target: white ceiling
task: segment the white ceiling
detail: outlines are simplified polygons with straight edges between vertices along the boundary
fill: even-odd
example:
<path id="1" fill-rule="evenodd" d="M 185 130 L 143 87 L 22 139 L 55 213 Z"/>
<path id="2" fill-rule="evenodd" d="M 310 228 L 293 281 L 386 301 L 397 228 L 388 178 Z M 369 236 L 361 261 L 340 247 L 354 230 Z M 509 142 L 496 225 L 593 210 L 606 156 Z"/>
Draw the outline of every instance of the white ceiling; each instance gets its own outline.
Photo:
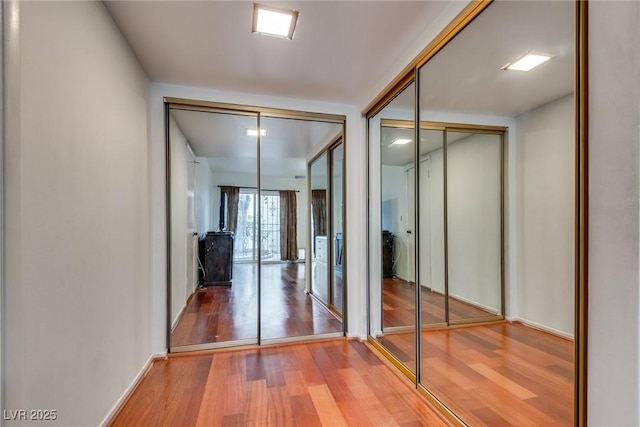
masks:
<path id="1" fill-rule="evenodd" d="M 246 173 L 255 174 L 257 169 L 257 137 L 246 136 L 246 129 L 257 129 L 257 117 L 186 110 L 172 109 L 171 114 L 197 157 L 207 158 L 212 171 L 220 173 Z M 261 137 L 261 172 L 272 176 L 291 177 L 298 175 L 305 175 L 307 160 L 317 147 L 326 145 L 342 131 L 342 124 L 314 121 L 262 117 L 261 128 L 266 130 L 267 134 Z"/>
<path id="2" fill-rule="evenodd" d="M 293 41 L 251 34 L 253 2 L 247 1 L 105 1 L 107 8 L 152 81 L 251 93 L 340 102 L 350 104 L 356 103 L 371 90 L 394 63 L 398 61 L 409 47 L 448 6 L 448 1 L 262 1 L 269 5 L 299 10 L 300 15 Z"/>
<path id="3" fill-rule="evenodd" d="M 420 72 L 420 120 L 430 120 L 430 111 L 515 117 L 570 94 L 574 92 L 574 68 L 575 54 L 574 31 L 574 3 L 566 1 L 495 1 L 489 7 L 425 65 Z M 413 129 L 382 128 L 381 150 L 384 165 L 405 166 L 413 161 L 414 144 L 402 146 L 390 145 L 396 138 L 413 138 Z M 384 118 L 413 118 L 415 105 L 413 84 L 394 99 L 377 117 Z M 546 63 L 529 72 L 504 71 L 500 68 L 528 50 L 551 53 L 557 55 Z M 420 154 L 427 153 L 443 141 L 436 131 L 429 135 L 421 132 Z M 448 142 L 454 142 L 454 135 L 449 135 Z M 457 122 L 458 118 L 443 121 Z"/>
<path id="4" fill-rule="evenodd" d="M 421 74 L 421 107 L 430 110 L 488 114 L 514 117 L 572 93 L 574 88 L 575 46 L 574 35 L 575 4 L 569 1 L 495 1 L 427 64 Z M 529 72 L 507 71 L 500 68 L 527 51 L 531 50 L 555 54 L 554 58 Z"/>
<path id="5" fill-rule="evenodd" d="M 152 81 L 296 98 L 354 103 L 367 94 L 403 55 L 408 47 L 446 10 L 450 1 L 322 1 L 264 2 L 272 5 L 300 10 L 299 26 L 292 41 L 251 34 L 252 2 L 241 1 L 106 1 L 106 6 Z M 491 114 L 513 117 L 573 92 L 574 50 L 573 3 L 568 1 L 496 1 L 425 65 L 425 78 L 421 80 L 421 107 L 427 110 L 477 114 Z M 228 128 L 217 126 L 215 119 L 173 114 L 197 155 L 214 159 L 212 165 L 223 170 L 238 170 L 251 167 L 248 159 L 256 153 L 243 139 L 247 118 L 226 121 Z M 262 149 L 263 158 L 284 174 L 302 174 L 303 162 L 322 131 L 290 121 L 282 129 L 275 125 L 264 140 L 275 139 L 269 149 Z M 557 54 L 551 61 L 528 73 L 502 71 L 501 67 L 529 49 Z M 413 97 L 405 94 L 393 101 L 393 108 L 413 109 Z M 407 156 L 395 153 L 390 164 L 401 164 Z M 298 166 L 288 170 L 284 159 L 297 159 Z"/>

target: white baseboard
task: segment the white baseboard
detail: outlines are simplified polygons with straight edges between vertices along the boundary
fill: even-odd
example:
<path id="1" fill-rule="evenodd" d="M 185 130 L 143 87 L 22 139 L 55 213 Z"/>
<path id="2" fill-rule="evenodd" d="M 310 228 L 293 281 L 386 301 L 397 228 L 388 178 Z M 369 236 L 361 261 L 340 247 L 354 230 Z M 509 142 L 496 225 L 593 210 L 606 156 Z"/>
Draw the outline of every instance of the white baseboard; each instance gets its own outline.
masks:
<path id="1" fill-rule="evenodd" d="M 514 317 L 506 316 L 505 319 L 511 322 L 518 322 L 535 329 L 541 330 L 541 331 L 567 339 L 574 340 L 574 334 L 569 333 L 552 328 L 538 323 L 523 319 L 518 317 Z"/>
<path id="2" fill-rule="evenodd" d="M 171 327 L 171 332 L 173 333 L 174 330 L 181 317 L 187 306 L 187 302 L 185 302 L 185 303 L 181 308 L 178 314 L 173 321 Z M 191 297 L 190 295 L 189 299 Z"/>
<path id="3" fill-rule="evenodd" d="M 100 424 L 101 427 L 105 427 L 111 423 L 124 404 L 130 396 L 144 376 L 145 376 L 152 364 L 155 360 L 165 358 L 168 354 L 165 352 L 161 353 L 156 353 L 151 355 L 147 360 L 142 368 L 108 413 Z"/>
<path id="4" fill-rule="evenodd" d="M 487 306 L 476 301 L 465 298 L 457 295 L 451 294 L 449 294 L 449 297 L 463 302 L 467 304 L 491 313 L 498 313 L 500 312 L 499 308 L 498 310 L 492 307 L 488 306 Z"/>
<path id="5" fill-rule="evenodd" d="M 361 341 L 367 341 L 367 337 L 365 333 L 365 335 L 356 333 L 347 333 L 346 336 L 349 339 L 357 339 Z"/>

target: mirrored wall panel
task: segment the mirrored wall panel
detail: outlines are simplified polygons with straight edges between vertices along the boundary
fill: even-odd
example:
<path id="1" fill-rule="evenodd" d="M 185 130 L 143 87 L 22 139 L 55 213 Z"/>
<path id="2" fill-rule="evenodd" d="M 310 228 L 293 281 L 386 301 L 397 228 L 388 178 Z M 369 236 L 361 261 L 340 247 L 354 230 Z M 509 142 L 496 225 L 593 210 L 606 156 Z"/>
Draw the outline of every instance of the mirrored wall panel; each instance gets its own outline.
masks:
<path id="1" fill-rule="evenodd" d="M 331 244 L 328 205 L 330 195 L 326 159 L 322 170 L 311 168 L 311 193 L 309 198 L 307 168 L 309 154 L 329 142 L 342 131 L 342 124 L 261 116 L 260 124 L 264 134 L 260 139 L 260 208 L 261 298 L 261 339 L 267 340 L 342 332 L 342 321 L 329 309 L 330 269 L 328 244 Z M 307 253 L 312 253 L 311 272 L 307 274 Z M 317 207 L 316 217 L 307 215 L 309 205 Z M 307 243 L 310 239 L 317 246 L 307 252 Z M 306 292 L 310 286 L 314 295 L 321 299 L 321 303 Z"/>
<path id="2" fill-rule="evenodd" d="M 344 335 L 342 319 L 331 307 L 335 298 L 333 286 L 334 227 L 330 210 L 332 200 L 340 200 L 343 190 L 341 182 L 339 191 L 332 187 L 326 155 L 322 173 L 314 177 L 318 192 L 322 190 L 322 217 L 315 228 L 309 212 L 313 203 L 308 176 L 308 161 L 343 134 L 344 119 L 337 116 L 328 120 L 314 120 L 306 113 L 304 119 L 271 109 L 267 115 L 259 109 L 226 108 L 191 105 L 187 103 L 170 104 L 168 111 L 168 202 L 169 267 L 168 284 L 170 300 L 169 329 L 170 351 L 188 351 L 240 345 L 270 343 L 312 336 L 340 336 Z M 324 252 L 317 264 L 324 263 L 321 281 L 312 279 L 317 256 L 309 242 L 325 239 Z"/>
<path id="3" fill-rule="evenodd" d="M 246 131 L 257 129 L 257 115 L 242 115 L 211 111 L 197 111 L 173 108 L 169 113 L 171 272 L 171 347 L 184 347 L 197 349 L 208 344 L 230 345 L 256 343 L 258 335 L 258 277 L 255 261 L 257 257 L 255 239 L 256 201 L 258 148 L 256 135 Z"/>
<path id="4" fill-rule="evenodd" d="M 446 326 L 448 321 L 447 291 L 445 277 L 445 219 L 444 186 L 445 130 L 441 126 L 421 124 L 420 129 L 419 151 L 420 155 L 417 166 L 419 179 L 416 197 L 418 201 L 419 255 L 419 268 L 421 307 L 421 323 L 423 328 Z"/>
<path id="5" fill-rule="evenodd" d="M 368 115 L 369 137 L 369 283 L 370 339 L 404 364 L 402 369 L 411 379 L 414 365 L 419 388 L 452 411 L 466 426 L 574 425 L 575 283 L 576 259 L 575 249 L 576 79 L 576 4 L 572 2 L 523 2 L 483 3 L 481 13 L 405 79 L 414 82 L 382 108 L 377 104 Z M 409 287 L 403 311 L 390 295 L 397 283 Z M 401 340 L 393 335 L 396 325 L 409 330 Z M 519 62 L 532 53 L 539 61 L 535 65 Z M 417 100 L 407 96 L 417 80 Z M 409 146 L 400 161 L 396 155 L 403 146 Z M 412 323 L 408 320 L 416 309 L 420 317 Z M 412 350 L 420 353 L 413 361 L 408 355 Z M 418 146 L 409 147 L 418 133 Z M 415 259 L 407 258 L 407 253 L 417 254 Z"/>
<path id="6" fill-rule="evenodd" d="M 311 221 L 312 239 L 311 243 L 313 248 L 312 269 L 313 270 L 311 292 L 326 305 L 329 306 L 329 269 L 328 267 L 330 247 L 327 242 L 328 232 L 330 224 L 328 223 L 329 215 L 328 184 L 328 154 L 324 153 L 312 162 L 310 167 L 311 179 Z"/>
<path id="7" fill-rule="evenodd" d="M 470 320 L 495 320 L 494 316 L 502 314 L 502 233 L 501 229 L 502 213 L 502 134 L 478 133 L 471 131 L 453 131 L 446 129 L 447 151 L 447 193 L 448 311 L 450 324 L 464 323 Z"/>
<path id="8" fill-rule="evenodd" d="M 340 143 L 330 150 L 331 166 L 332 177 L 331 188 L 332 235 L 333 239 L 332 250 L 332 264 L 333 268 L 331 292 L 331 307 L 341 316 L 344 308 L 344 288 L 343 279 L 345 270 L 344 267 L 344 257 L 345 243 L 343 226 L 344 221 L 344 145 L 340 139 Z"/>
<path id="9" fill-rule="evenodd" d="M 416 180 L 415 164 L 416 148 L 414 127 L 405 124 L 415 116 L 415 84 L 410 84 L 379 113 L 369 121 L 370 163 L 370 198 L 372 202 L 370 209 L 370 329 L 372 337 L 411 372 L 416 372 L 416 248 L 416 206 L 414 197 Z"/>

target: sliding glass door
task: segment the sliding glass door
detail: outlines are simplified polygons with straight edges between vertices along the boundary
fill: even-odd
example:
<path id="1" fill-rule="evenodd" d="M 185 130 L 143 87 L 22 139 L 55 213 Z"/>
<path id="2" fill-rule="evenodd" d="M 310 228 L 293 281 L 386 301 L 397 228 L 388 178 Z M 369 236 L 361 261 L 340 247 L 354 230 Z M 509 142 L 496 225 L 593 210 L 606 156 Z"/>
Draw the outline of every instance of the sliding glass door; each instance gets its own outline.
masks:
<path id="1" fill-rule="evenodd" d="M 344 332 L 342 318 L 332 308 L 334 303 L 333 282 L 334 239 L 329 234 L 336 228 L 329 210 L 343 193 L 343 181 L 339 181 L 339 192 L 332 183 L 325 162 L 323 194 L 325 214 L 314 230 L 310 212 L 313 199 L 307 177 L 308 161 L 343 134 L 344 117 L 323 115 L 317 118 L 310 114 L 259 108 L 174 100 L 167 104 L 167 135 L 168 331 L 170 351 L 185 351 L 289 340 L 315 336 L 342 336 Z M 307 244 L 313 232 L 327 240 L 325 254 L 324 289 L 313 292 L 312 283 L 318 286 L 323 282 L 313 280 L 309 256 L 315 260 L 317 249 Z"/>

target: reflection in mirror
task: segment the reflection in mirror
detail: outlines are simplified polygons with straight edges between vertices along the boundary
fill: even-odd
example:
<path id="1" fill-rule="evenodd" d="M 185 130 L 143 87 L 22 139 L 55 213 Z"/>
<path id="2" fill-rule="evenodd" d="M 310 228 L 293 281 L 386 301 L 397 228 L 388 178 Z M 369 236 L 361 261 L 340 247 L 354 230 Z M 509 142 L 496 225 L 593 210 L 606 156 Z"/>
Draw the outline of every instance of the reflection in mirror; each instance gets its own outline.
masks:
<path id="1" fill-rule="evenodd" d="M 464 323 L 471 319 L 486 318 L 501 314 L 502 291 L 501 238 L 501 191 L 502 135 L 498 134 L 459 132 L 446 130 L 447 148 L 447 225 L 448 275 L 448 311 L 451 324 Z"/>
<path id="2" fill-rule="evenodd" d="M 444 250 L 445 246 L 444 195 L 444 130 L 437 128 L 426 128 L 421 124 L 419 148 L 420 158 L 418 165 L 419 183 L 419 207 L 418 211 L 419 231 L 419 271 L 421 299 L 421 323 L 423 327 L 434 326 L 445 326 L 448 319 L 447 313 L 445 279 L 445 261 Z"/>
<path id="3" fill-rule="evenodd" d="M 257 113 L 228 111 L 223 109 L 172 106 L 168 114 L 170 175 L 170 278 L 171 324 L 170 351 L 182 351 L 258 343 L 263 341 L 319 334 L 343 335 L 342 320 L 308 293 L 308 276 L 306 260 L 309 227 L 307 209 L 309 199 L 306 173 L 309 154 L 342 132 L 343 123 L 264 117 Z M 258 123 L 261 135 L 258 141 Z"/>
<path id="4" fill-rule="evenodd" d="M 444 185 L 446 206 L 445 265 L 450 324 L 470 322 L 503 312 L 499 286 L 504 282 L 504 314 L 509 321 L 460 325 L 455 328 L 422 329 L 420 383 L 470 426 L 511 425 L 574 425 L 573 383 L 574 379 L 574 221 L 575 109 L 574 88 L 575 4 L 571 2 L 493 2 L 428 62 L 419 71 L 419 122 L 442 123 L 446 145 L 444 153 Z M 502 70 L 503 66 L 528 51 L 547 52 L 554 55 L 549 61 L 529 71 Z M 430 246 L 421 228 L 434 218 L 420 212 L 420 258 Z M 420 192 L 420 202 L 434 186 L 435 172 L 430 187 Z M 430 153 L 430 170 L 434 172 L 436 153 Z M 429 270 L 421 258 L 419 277 Z M 504 138 L 504 156 L 500 155 L 501 138 Z M 478 125 L 491 127 L 492 131 L 478 129 Z M 499 203 L 504 205 L 502 224 Z M 503 137 L 497 129 L 507 129 Z M 505 239 L 501 250 L 501 233 Z M 501 267 L 506 269 L 502 280 Z"/>
<path id="5" fill-rule="evenodd" d="M 370 224 L 370 239 L 371 260 L 370 279 L 370 330 L 373 337 L 412 372 L 416 373 L 416 344 L 415 229 L 415 172 L 414 168 L 415 150 L 415 133 L 412 127 L 382 125 L 389 120 L 410 120 L 414 117 L 415 105 L 415 85 L 412 83 L 380 112 L 369 120 L 370 150 L 370 183 L 380 182 L 380 188 L 370 184 L 371 215 Z"/>
<path id="6" fill-rule="evenodd" d="M 327 240 L 329 211 L 329 207 L 327 201 L 328 196 L 327 191 L 328 186 L 327 181 L 327 154 L 325 153 L 311 163 L 311 213 L 312 225 L 311 223 L 313 252 L 312 265 L 312 283 L 311 290 L 314 295 L 321 300 L 324 304 L 329 305 L 329 283 L 328 266 L 329 248 Z"/>
<path id="7" fill-rule="evenodd" d="M 257 183 L 257 141 L 255 136 L 247 136 L 246 129 L 257 129 L 257 115 L 237 115 L 225 113 L 171 109 L 169 114 L 170 184 L 171 275 L 170 279 L 171 299 L 171 348 L 190 346 L 195 349 L 206 344 L 221 345 L 257 343 L 257 297 L 258 285 L 256 264 L 244 262 L 255 257 L 252 222 L 255 214 L 254 196 Z"/>
<path id="8" fill-rule="evenodd" d="M 260 137 L 260 196 L 258 204 L 260 209 L 261 297 L 261 317 L 260 321 L 261 339 L 268 340 L 331 333 L 341 333 L 343 324 L 329 309 L 307 294 L 307 277 L 311 278 L 312 287 L 321 286 L 325 300 L 328 290 L 327 253 L 324 259 L 323 283 L 316 280 L 316 261 L 311 268 L 315 271 L 308 276 L 306 269 L 308 233 L 312 228 L 308 223 L 307 208 L 308 204 L 307 161 L 309 154 L 317 145 L 325 143 L 342 130 L 342 124 L 328 123 L 306 120 L 296 120 L 261 116 L 260 125 L 266 134 Z M 323 206 L 327 210 L 327 177 L 325 164 L 322 177 L 312 171 L 311 177 L 312 189 L 323 188 L 325 202 Z M 322 225 L 325 229 L 329 226 L 326 222 L 328 217 L 325 212 Z M 326 231 L 320 230 L 321 234 L 315 237 L 326 239 Z M 314 202 L 315 195 L 312 190 L 310 202 Z"/>
<path id="9" fill-rule="evenodd" d="M 331 150 L 331 166 L 332 176 L 331 187 L 332 209 L 332 232 L 333 242 L 332 247 L 333 251 L 332 256 L 333 273 L 332 288 L 332 307 L 338 314 L 342 314 L 344 305 L 343 300 L 344 291 L 343 284 L 344 249 L 343 226 L 343 213 L 344 209 L 343 196 L 344 191 L 343 184 L 344 150 L 342 142 Z"/>

